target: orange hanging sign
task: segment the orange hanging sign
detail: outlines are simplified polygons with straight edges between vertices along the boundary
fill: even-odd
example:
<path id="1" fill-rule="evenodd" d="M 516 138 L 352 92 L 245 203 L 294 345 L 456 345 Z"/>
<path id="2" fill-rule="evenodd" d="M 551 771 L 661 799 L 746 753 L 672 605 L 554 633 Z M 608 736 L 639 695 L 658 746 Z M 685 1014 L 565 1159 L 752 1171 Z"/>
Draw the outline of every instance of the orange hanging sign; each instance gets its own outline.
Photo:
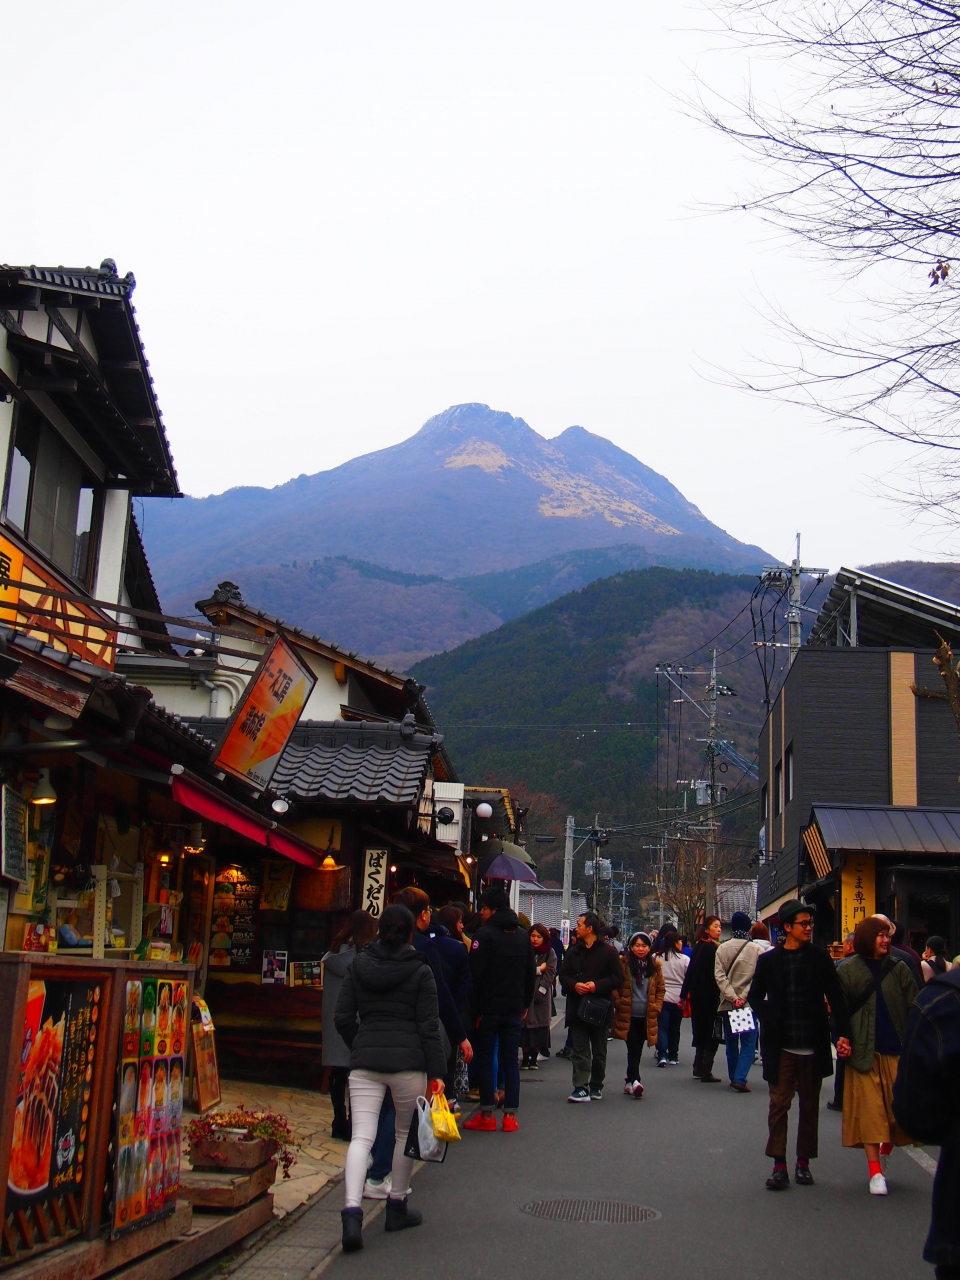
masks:
<path id="1" fill-rule="evenodd" d="M 287 743 L 315 686 L 317 677 L 279 634 L 268 649 L 229 721 L 212 759 L 214 765 L 262 791 L 267 787 Z"/>

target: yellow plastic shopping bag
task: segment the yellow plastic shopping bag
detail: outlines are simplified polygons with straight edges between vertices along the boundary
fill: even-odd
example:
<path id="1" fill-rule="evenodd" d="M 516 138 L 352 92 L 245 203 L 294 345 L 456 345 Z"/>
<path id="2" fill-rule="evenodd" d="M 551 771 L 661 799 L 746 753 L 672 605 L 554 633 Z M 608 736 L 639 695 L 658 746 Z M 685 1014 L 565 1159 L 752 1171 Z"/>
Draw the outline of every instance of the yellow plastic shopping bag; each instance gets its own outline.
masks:
<path id="1" fill-rule="evenodd" d="M 441 1093 L 434 1096 L 431 1105 L 431 1117 L 434 1134 L 438 1139 L 446 1142 L 459 1141 L 461 1137 L 455 1118 L 447 1102 L 445 1095 Z"/>

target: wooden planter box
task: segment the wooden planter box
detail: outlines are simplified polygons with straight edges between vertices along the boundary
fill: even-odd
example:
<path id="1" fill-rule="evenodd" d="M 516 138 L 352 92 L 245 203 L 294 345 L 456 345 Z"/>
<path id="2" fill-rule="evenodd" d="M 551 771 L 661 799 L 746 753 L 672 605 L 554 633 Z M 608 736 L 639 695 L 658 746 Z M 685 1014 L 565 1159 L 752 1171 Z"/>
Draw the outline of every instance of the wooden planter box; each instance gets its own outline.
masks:
<path id="1" fill-rule="evenodd" d="M 208 1139 L 192 1146 L 189 1155 L 191 1165 L 194 1170 L 248 1171 L 258 1168 L 274 1157 L 279 1146 L 275 1140 L 256 1139 L 248 1141 Z"/>

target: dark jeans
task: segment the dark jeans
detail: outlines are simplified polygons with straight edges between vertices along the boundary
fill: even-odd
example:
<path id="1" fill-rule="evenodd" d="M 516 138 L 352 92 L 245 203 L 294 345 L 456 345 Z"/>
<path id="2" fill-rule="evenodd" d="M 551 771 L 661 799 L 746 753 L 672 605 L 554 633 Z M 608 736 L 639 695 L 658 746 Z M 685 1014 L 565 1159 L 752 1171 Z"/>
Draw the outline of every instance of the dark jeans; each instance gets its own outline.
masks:
<path id="1" fill-rule="evenodd" d="M 373 1162 L 368 1171 L 366 1178 L 379 1181 L 391 1173 L 395 1147 L 395 1124 L 396 1112 L 391 1092 L 387 1089 L 381 1108 L 376 1137 L 372 1151 Z"/>
<path id="2" fill-rule="evenodd" d="M 571 1024 L 572 1046 L 573 1087 L 601 1088 L 604 1082 L 607 1053 L 607 1026 L 594 1027 L 575 1020 Z"/>
<path id="3" fill-rule="evenodd" d="M 769 1085 L 768 1141 L 765 1153 L 776 1160 L 786 1161 L 788 1116 L 795 1093 L 799 1095 L 799 1113 L 796 1154 L 798 1160 L 807 1160 L 817 1157 L 818 1150 L 819 1099 L 822 1081 L 817 1069 L 815 1055 L 798 1055 L 781 1050 L 777 1083 Z"/>
<path id="4" fill-rule="evenodd" d="M 632 1018 L 630 1024 L 626 1041 L 627 1057 L 626 1081 L 631 1083 L 640 1079 L 640 1062 L 643 1048 L 646 1042 L 647 1034 L 646 1019 L 645 1015 L 640 1017 Z"/>
<path id="5" fill-rule="evenodd" d="M 486 1111 L 494 1111 L 497 1076 L 502 1072 L 504 1092 L 504 1111 L 517 1111 L 520 1098 L 520 1079 L 518 1058 L 521 1024 L 521 1016 L 507 1016 L 487 1013 L 482 1015 L 477 1035 L 477 1056 L 479 1060 L 479 1079 L 481 1098 L 481 1108 Z M 495 1067 L 495 1052 L 498 1059 Z"/>
<path id="6" fill-rule="evenodd" d="M 658 1036 L 657 1053 L 660 1060 L 669 1059 L 678 1060 L 681 1027 L 683 1018 L 681 1005 L 671 1002 L 664 1002 L 658 1020 Z"/>

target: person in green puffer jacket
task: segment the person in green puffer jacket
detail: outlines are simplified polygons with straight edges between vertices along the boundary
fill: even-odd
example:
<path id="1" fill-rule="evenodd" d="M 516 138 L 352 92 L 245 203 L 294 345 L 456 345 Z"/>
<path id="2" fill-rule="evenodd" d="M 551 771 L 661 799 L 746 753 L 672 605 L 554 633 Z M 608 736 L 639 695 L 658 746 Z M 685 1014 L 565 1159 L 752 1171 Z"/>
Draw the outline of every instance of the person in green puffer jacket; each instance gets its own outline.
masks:
<path id="1" fill-rule="evenodd" d="M 893 1091 L 910 1009 L 918 993 L 917 983 L 907 964 L 890 956 L 891 935 L 888 923 L 874 916 L 858 923 L 853 938 L 854 954 L 840 964 L 837 973 L 846 999 L 851 1025 L 851 1051 L 845 1075 L 843 1105 L 843 1146 L 863 1148 L 868 1161 L 870 1194 L 887 1195 L 885 1165 L 894 1145 L 908 1145 L 911 1140 L 898 1125 L 893 1112 Z"/>

